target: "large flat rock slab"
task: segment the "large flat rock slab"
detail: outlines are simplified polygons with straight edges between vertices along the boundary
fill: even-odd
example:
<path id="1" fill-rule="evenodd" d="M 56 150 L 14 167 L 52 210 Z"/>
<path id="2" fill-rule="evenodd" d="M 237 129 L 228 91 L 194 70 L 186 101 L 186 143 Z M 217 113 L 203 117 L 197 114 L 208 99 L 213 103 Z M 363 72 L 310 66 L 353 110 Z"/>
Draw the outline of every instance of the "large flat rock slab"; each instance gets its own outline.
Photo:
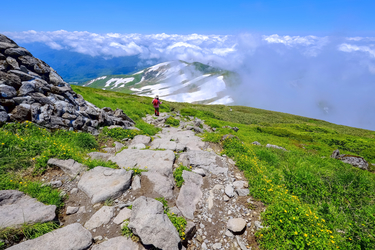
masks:
<path id="1" fill-rule="evenodd" d="M 71 177 L 73 178 L 80 174 L 82 172 L 86 171 L 87 169 L 87 167 L 77 162 L 72 159 L 65 160 L 55 159 L 57 158 L 52 158 L 48 160 L 48 164 L 54 166 L 59 167 L 63 172 L 67 174 Z"/>
<path id="2" fill-rule="evenodd" d="M 169 150 L 176 151 L 177 145 L 178 144 L 174 141 L 173 141 L 166 139 L 154 139 L 150 144 L 150 148 L 153 149 L 164 149 Z"/>
<path id="3" fill-rule="evenodd" d="M 175 142 L 177 146 L 176 150 L 179 151 L 182 146 L 182 145 L 188 149 L 189 150 L 201 150 L 205 145 L 205 144 L 200 137 L 196 136 L 194 132 L 189 130 L 183 130 L 176 128 L 164 128 L 161 132 L 156 135 L 156 139 L 159 139 L 173 141 Z"/>
<path id="4" fill-rule="evenodd" d="M 108 159 L 118 164 L 119 168 L 125 168 L 123 169 L 137 167 L 135 168 L 146 169 L 152 172 L 157 172 L 167 177 L 172 176 L 172 171 L 175 155 L 171 150 L 160 151 L 148 150 L 126 149 L 116 155 Z"/>
<path id="5" fill-rule="evenodd" d="M 111 219 L 114 215 L 115 208 L 110 206 L 104 206 L 96 212 L 85 224 L 84 226 L 89 230 L 99 227 L 106 224 L 110 222 Z"/>
<path id="6" fill-rule="evenodd" d="M 22 192 L 15 190 L 0 190 L 0 228 L 12 227 L 16 227 L 20 226 L 25 223 L 31 224 L 36 223 L 41 223 L 51 221 L 55 218 L 56 214 L 55 215 L 56 205 L 46 205 L 38 201 L 34 198 L 29 197 Z"/>
<path id="7" fill-rule="evenodd" d="M 163 197 L 169 200 L 174 198 L 173 192 L 174 184 L 172 177 L 167 177 L 160 174 L 156 172 L 143 172 L 142 174 L 142 178 L 147 178 L 150 183 L 152 183 L 152 190 L 148 190 L 148 194 L 144 194 L 148 197 Z"/>
<path id="8" fill-rule="evenodd" d="M 184 170 L 182 174 L 184 181 L 177 200 L 177 206 L 184 216 L 186 218 L 193 220 L 194 218 L 194 213 L 196 209 L 196 205 L 202 197 L 202 193 L 201 189 L 200 189 L 203 183 L 203 177 L 198 174 Z"/>
<path id="9" fill-rule="evenodd" d="M 9 248 L 7 249 L 16 250 L 78 250 L 84 250 L 88 248 L 92 243 L 92 236 L 90 232 L 86 229 L 82 227 L 79 223 L 74 223 L 41 236 L 35 239 L 29 240 Z"/>
<path id="10" fill-rule="evenodd" d="M 129 228 L 132 229 L 133 233 L 139 236 L 143 244 L 148 245 L 152 245 L 158 248 L 165 250 L 174 250 L 179 249 L 180 239 L 179 235 L 176 229 L 171 222 L 166 214 L 165 215 L 162 203 L 153 199 L 142 196 L 134 200 L 132 210 L 132 215 L 130 219 Z"/>
<path id="11" fill-rule="evenodd" d="M 151 137 L 143 135 L 138 135 L 136 136 L 131 140 L 130 145 L 143 144 L 147 145 L 151 141 Z"/>
<path id="12" fill-rule="evenodd" d="M 127 239 L 127 238 L 123 236 L 119 236 L 108 240 L 100 244 L 96 245 L 92 247 L 92 250 L 138 250 L 145 249 L 139 245 L 131 240 L 132 239 Z"/>
<path id="13" fill-rule="evenodd" d="M 94 160 L 98 160 L 107 161 L 111 156 L 112 158 L 112 154 L 108 153 L 94 152 L 92 152 L 88 154 L 89 157 Z"/>
<path id="14" fill-rule="evenodd" d="M 92 204 L 104 201 L 111 198 L 116 198 L 120 196 L 130 187 L 131 183 L 131 178 L 134 171 L 127 171 L 123 169 L 114 169 L 98 166 L 83 174 L 78 184 L 78 188 L 84 192 L 91 200 Z"/>
<path id="15" fill-rule="evenodd" d="M 207 171 L 216 175 L 219 174 L 227 174 L 228 168 L 229 166 L 226 158 L 219 156 L 212 152 L 210 152 L 199 150 L 193 150 L 181 154 L 179 158 L 178 159 L 178 163 L 179 163 L 185 166 L 191 166 L 194 168 L 201 168 L 207 170 Z"/>

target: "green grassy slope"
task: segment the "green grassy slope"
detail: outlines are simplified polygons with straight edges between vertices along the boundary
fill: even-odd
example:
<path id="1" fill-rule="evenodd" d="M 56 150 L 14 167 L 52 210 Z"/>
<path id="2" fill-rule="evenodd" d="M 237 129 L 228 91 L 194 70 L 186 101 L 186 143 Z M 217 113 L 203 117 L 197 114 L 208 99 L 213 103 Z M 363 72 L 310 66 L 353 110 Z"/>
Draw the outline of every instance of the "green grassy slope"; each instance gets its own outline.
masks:
<path id="1" fill-rule="evenodd" d="M 375 249 L 375 173 L 358 169 L 329 157 L 337 147 L 343 153 L 362 156 L 369 162 L 375 163 L 375 132 L 338 125 L 315 119 L 247 107 L 215 105 L 211 106 L 164 102 L 160 111 L 180 111 L 182 115 L 202 118 L 212 127 L 218 128 L 215 133 L 207 133 L 203 135 L 206 141 L 219 142 L 223 134 L 235 134 L 239 139 L 224 140 L 223 145 L 224 149 L 222 153 L 234 158 L 239 168 L 244 171 L 249 181 L 249 188 L 252 196 L 265 202 L 268 206 L 262 217 L 266 228 L 257 233 L 258 241 L 264 249 Z M 100 107 L 122 108 L 130 117 L 137 119 L 138 127 L 146 126 L 139 119 L 145 115 L 154 113 L 150 98 L 74 86 L 74 90 L 83 95 L 85 99 Z M 267 143 L 285 147 L 288 152 L 264 147 Z M 223 126 L 235 126 L 240 129 L 237 133 Z M 263 146 L 252 145 L 253 140 L 260 142 Z"/>
<path id="2" fill-rule="evenodd" d="M 267 209 L 262 215 L 263 223 L 266 227 L 257 233 L 258 241 L 264 249 L 375 249 L 375 173 L 358 169 L 329 157 L 333 150 L 339 148 L 342 153 L 362 156 L 369 162 L 375 163 L 375 132 L 366 130 L 337 125 L 323 121 L 304 117 L 240 106 L 203 105 L 163 102 L 160 112 L 178 111 L 185 116 L 195 116 L 205 120 L 207 124 L 218 129 L 213 133 L 205 133 L 201 136 L 207 141 L 222 143 L 224 149 L 222 153 L 232 157 L 248 179 L 250 192 L 253 197 L 262 201 L 267 205 Z M 132 137 L 138 134 L 155 135 L 159 130 L 141 120 L 143 116 L 154 112 L 151 102 L 151 98 L 76 86 L 71 87 L 90 102 L 101 108 L 105 107 L 120 108 L 134 120 L 140 131 L 112 130 L 110 134 L 106 129 L 97 137 L 88 134 L 65 131 L 50 132 L 30 123 L 14 124 L 7 124 L 0 127 L 0 189 L 18 189 L 47 204 L 54 204 L 61 208 L 64 201 L 57 190 L 47 187 L 41 188 L 41 183 L 37 181 L 38 175 L 46 169 L 48 159 L 52 157 L 63 159 L 72 158 L 91 167 L 97 165 L 84 157 L 88 152 L 99 149 L 103 141 Z M 284 147 L 289 151 L 284 151 L 265 147 L 268 143 Z M 226 134 L 232 134 L 238 137 L 220 142 L 221 137 Z M 239 128 L 238 133 L 222 126 L 235 126 Z M 112 164 L 102 162 L 102 166 L 117 167 Z M 252 145 L 253 140 L 260 142 L 263 146 Z M 0 231 L 0 239 L 5 237 L 5 233 Z"/>

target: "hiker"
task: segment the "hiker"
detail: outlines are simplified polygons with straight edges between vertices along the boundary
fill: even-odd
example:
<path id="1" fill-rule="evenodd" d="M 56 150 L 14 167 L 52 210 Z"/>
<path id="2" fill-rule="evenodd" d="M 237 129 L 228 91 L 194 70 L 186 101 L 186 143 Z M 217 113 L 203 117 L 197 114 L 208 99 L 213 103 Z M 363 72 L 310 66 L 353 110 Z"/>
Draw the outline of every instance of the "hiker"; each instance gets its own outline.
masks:
<path id="1" fill-rule="evenodd" d="M 155 116 L 159 116 L 159 104 L 163 103 L 162 102 L 161 103 L 157 94 L 155 98 L 152 102 L 152 103 L 155 109 Z"/>

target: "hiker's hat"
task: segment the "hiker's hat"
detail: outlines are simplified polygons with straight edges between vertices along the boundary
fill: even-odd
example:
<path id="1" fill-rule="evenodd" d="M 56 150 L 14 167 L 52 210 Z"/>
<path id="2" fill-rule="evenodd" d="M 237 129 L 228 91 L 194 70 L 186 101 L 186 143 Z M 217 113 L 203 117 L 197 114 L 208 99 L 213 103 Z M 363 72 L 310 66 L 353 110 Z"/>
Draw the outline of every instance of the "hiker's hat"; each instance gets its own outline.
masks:
<path id="1" fill-rule="evenodd" d="M 155 98 L 158 99 L 159 97 L 157 94 Z"/>

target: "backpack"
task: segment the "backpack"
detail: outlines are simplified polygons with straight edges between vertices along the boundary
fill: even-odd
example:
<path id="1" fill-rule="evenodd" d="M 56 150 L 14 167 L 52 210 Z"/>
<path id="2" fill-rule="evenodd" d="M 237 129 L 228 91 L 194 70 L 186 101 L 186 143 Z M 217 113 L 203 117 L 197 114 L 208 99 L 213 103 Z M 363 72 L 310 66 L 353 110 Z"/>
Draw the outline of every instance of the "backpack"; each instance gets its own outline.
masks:
<path id="1" fill-rule="evenodd" d="M 154 99 L 152 103 L 153 103 L 154 106 L 157 106 L 159 102 L 157 99 Z"/>

